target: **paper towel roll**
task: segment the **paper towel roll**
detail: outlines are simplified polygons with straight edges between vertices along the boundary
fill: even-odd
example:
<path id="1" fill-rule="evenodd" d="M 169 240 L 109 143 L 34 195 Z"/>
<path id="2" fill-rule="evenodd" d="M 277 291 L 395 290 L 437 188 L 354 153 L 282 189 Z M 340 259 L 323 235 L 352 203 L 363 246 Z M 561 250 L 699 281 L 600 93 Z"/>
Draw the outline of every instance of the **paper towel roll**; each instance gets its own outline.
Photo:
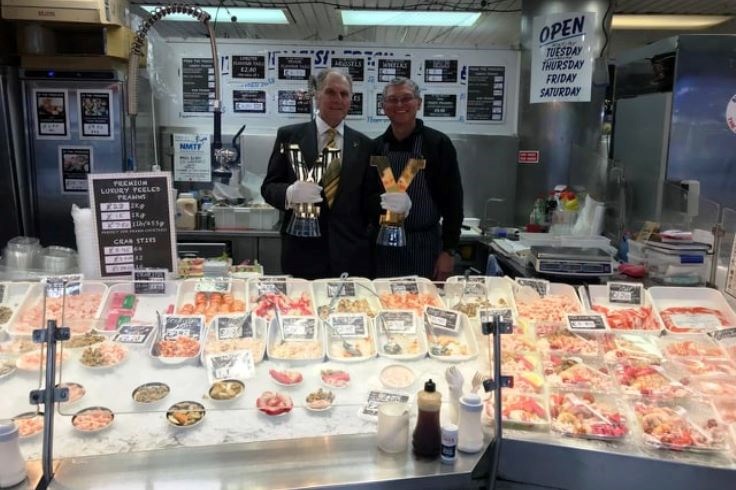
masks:
<path id="1" fill-rule="evenodd" d="M 90 208 L 80 208 L 73 203 L 71 212 L 74 222 L 76 243 L 77 247 L 80 272 L 83 274 L 86 279 L 95 279 L 100 278 L 98 246 L 95 234 L 94 221 L 94 216 Z"/>

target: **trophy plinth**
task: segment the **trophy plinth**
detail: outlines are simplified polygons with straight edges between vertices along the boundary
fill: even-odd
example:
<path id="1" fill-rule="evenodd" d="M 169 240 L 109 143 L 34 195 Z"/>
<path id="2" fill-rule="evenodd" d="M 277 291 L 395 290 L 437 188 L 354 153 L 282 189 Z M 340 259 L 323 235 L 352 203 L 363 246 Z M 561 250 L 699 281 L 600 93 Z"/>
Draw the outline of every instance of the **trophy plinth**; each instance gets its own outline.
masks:
<path id="1" fill-rule="evenodd" d="M 319 203 L 292 203 L 292 215 L 289 223 L 287 226 L 286 233 L 298 237 L 308 237 L 315 238 L 321 236 L 319 224 L 320 208 Z M 324 167 L 323 159 L 320 156 L 311 168 L 308 167 L 305 161 L 299 145 L 293 144 L 288 146 L 287 151 L 288 157 L 298 181 L 318 183 L 322 178 Z"/>

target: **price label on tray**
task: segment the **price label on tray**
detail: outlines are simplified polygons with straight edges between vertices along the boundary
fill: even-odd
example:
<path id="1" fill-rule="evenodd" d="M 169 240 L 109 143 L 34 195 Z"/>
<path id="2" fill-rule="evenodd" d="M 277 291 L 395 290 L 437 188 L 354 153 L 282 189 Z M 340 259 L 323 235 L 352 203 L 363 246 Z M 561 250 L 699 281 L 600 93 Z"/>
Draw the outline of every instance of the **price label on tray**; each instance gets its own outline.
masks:
<path id="1" fill-rule="evenodd" d="M 402 279 L 395 282 L 394 281 L 390 282 L 390 289 L 392 294 L 399 293 L 411 293 L 418 294 L 419 292 L 418 285 L 416 280 L 410 279 Z"/>
<path id="2" fill-rule="evenodd" d="M 730 328 L 713 331 L 708 333 L 711 337 L 717 341 L 721 341 L 727 339 L 736 339 L 736 327 L 732 327 Z"/>
<path id="3" fill-rule="evenodd" d="M 181 336 L 186 336 L 199 341 L 204 324 L 204 317 L 195 317 L 189 316 L 185 317 L 175 316 L 166 316 L 164 320 L 163 329 L 161 336 L 163 340 L 174 340 Z"/>
<path id="4" fill-rule="evenodd" d="M 5 299 L 6 293 L 6 285 L 4 284 L 0 284 L 0 304 L 5 303 L 6 301 L 6 297 Z"/>
<path id="5" fill-rule="evenodd" d="M 255 370 L 254 361 L 250 350 L 243 350 L 227 353 L 207 356 L 206 360 L 210 382 L 217 380 L 230 379 L 250 379 L 254 374 Z"/>
<path id="6" fill-rule="evenodd" d="M 218 317 L 215 321 L 215 325 L 216 337 L 218 341 L 242 338 L 254 338 L 253 314 L 250 315 L 238 317 Z"/>
<path id="7" fill-rule="evenodd" d="M 343 337 L 356 338 L 368 338 L 368 322 L 366 314 L 346 314 L 336 313 L 329 316 L 329 322 L 337 333 L 334 335 L 342 335 Z"/>
<path id="8" fill-rule="evenodd" d="M 469 276 L 463 280 L 463 294 L 467 295 L 476 296 L 486 296 L 487 292 L 486 287 L 486 278 L 483 276 Z"/>
<path id="9" fill-rule="evenodd" d="M 138 344 L 145 344 L 153 331 L 154 327 L 150 325 L 137 325 L 123 324 L 117 331 L 112 340 L 119 343 Z"/>
<path id="10" fill-rule="evenodd" d="M 410 396 L 406 394 L 390 392 L 378 390 L 373 390 L 368 393 L 368 396 L 366 402 L 361 409 L 360 414 L 361 416 L 371 418 L 377 418 L 379 408 L 382 404 L 391 402 L 404 403 L 408 403 L 410 399 Z"/>
<path id="11" fill-rule="evenodd" d="M 673 325 L 678 328 L 696 331 L 704 331 L 715 330 L 721 328 L 722 324 L 719 318 L 713 314 L 707 313 L 682 313 L 680 314 L 672 314 L 670 318 Z"/>
<path id="12" fill-rule="evenodd" d="M 458 312 L 429 306 L 425 306 L 425 319 L 429 324 L 429 326 L 436 328 L 453 332 L 457 332 L 460 327 L 460 316 Z"/>
<path id="13" fill-rule="evenodd" d="M 135 294 L 157 294 L 164 295 L 166 292 L 166 281 L 168 273 L 167 269 L 140 269 L 132 271 L 132 278 Z"/>
<path id="14" fill-rule="evenodd" d="M 639 283 L 617 282 L 609 282 L 607 285 L 608 299 L 608 303 L 613 304 L 640 305 L 644 305 L 644 290 L 643 285 Z"/>
<path id="15" fill-rule="evenodd" d="M 218 293 L 229 293 L 232 285 L 230 277 L 214 277 L 212 278 L 203 278 L 199 280 L 195 286 L 195 292 Z"/>
<path id="16" fill-rule="evenodd" d="M 379 319 L 382 323 L 383 327 L 390 333 L 395 334 L 416 334 L 416 327 L 414 313 L 410 311 L 384 311 L 379 314 Z"/>
<path id="17" fill-rule="evenodd" d="M 608 329 L 605 319 L 602 314 L 566 314 L 568 329 L 574 331 L 604 331 Z"/>
<path id="18" fill-rule="evenodd" d="M 83 276 L 82 274 L 69 274 L 71 275 L 51 276 L 42 278 L 42 281 L 45 285 L 45 289 L 47 297 L 52 298 L 56 298 L 64 296 L 78 296 L 81 292 Z"/>
<path id="19" fill-rule="evenodd" d="M 272 278 L 268 279 L 262 279 L 257 282 L 256 285 L 258 295 L 261 295 L 271 293 L 281 293 L 285 295 L 287 294 L 287 284 L 285 278 Z"/>
<path id="20" fill-rule="evenodd" d="M 314 317 L 282 317 L 281 327 L 285 341 L 310 341 L 316 339 L 317 325 L 317 319 Z"/>
<path id="21" fill-rule="evenodd" d="M 356 289 L 354 281 L 345 281 L 343 282 L 327 282 L 327 296 L 331 298 L 337 296 L 341 297 L 348 296 L 356 296 Z"/>
<path id="22" fill-rule="evenodd" d="M 483 309 L 479 311 L 479 317 L 481 323 L 492 323 L 496 317 L 500 318 L 502 322 L 507 323 L 513 323 L 513 313 L 512 309 L 508 308 L 500 308 L 496 309 Z"/>
<path id="23" fill-rule="evenodd" d="M 530 287 L 536 291 L 539 295 L 543 297 L 549 294 L 550 286 L 550 282 L 546 280 L 541 279 L 521 278 L 516 278 L 515 281 L 519 286 L 523 286 Z"/>

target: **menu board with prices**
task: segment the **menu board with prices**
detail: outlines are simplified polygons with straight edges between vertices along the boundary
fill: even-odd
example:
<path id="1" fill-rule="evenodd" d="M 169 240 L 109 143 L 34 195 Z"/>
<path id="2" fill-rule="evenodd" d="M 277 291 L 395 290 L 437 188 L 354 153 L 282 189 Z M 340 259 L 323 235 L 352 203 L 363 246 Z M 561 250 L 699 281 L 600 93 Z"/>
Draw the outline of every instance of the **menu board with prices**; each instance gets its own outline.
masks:
<path id="1" fill-rule="evenodd" d="M 162 327 L 161 338 L 164 340 L 174 340 L 179 337 L 185 336 L 195 340 L 200 340 L 204 326 L 204 316 L 166 316 Z"/>
<path id="2" fill-rule="evenodd" d="M 414 313 L 411 311 L 386 311 L 379 313 L 379 320 L 382 324 L 382 328 L 392 334 L 416 334 L 416 326 Z"/>
<path id="3" fill-rule="evenodd" d="M 166 294 L 166 282 L 168 271 L 164 269 L 144 269 L 142 270 L 134 270 L 132 274 L 133 285 L 135 294 Z"/>
<path id="4" fill-rule="evenodd" d="M 378 59 L 378 82 L 388 82 L 398 77 L 411 78 L 411 59 Z"/>
<path id="5" fill-rule="evenodd" d="M 307 56 L 278 56 L 278 80 L 287 80 L 308 81 L 311 73 L 311 57 Z"/>
<path id="6" fill-rule="evenodd" d="M 327 282 L 327 296 L 331 298 L 338 296 L 342 297 L 345 296 L 356 296 L 356 289 L 354 281 L 339 281 L 337 282 Z"/>
<path id="7" fill-rule="evenodd" d="M 317 329 L 317 319 L 313 317 L 295 317 L 285 316 L 281 318 L 281 327 L 284 340 L 289 341 L 310 341 L 316 339 Z"/>
<path id="8" fill-rule="evenodd" d="M 505 67 L 493 66 L 468 66 L 468 73 L 466 113 L 466 119 L 470 121 L 503 121 L 504 117 L 505 73 Z"/>
<path id="9" fill-rule="evenodd" d="M 253 55 L 233 55 L 231 58 L 231 64 L 232 68 L 231 77 L 234 79 L 245 79 L 256 80 L 265 78 L 265 56 Z"/>
<path id="10" fill-rule="evenodd" d="M 641 305 L 644 303 L 644 289 L 643 284 L 637 283 L 615 282 L 610 282 L 607 284 L 608 302 L 612 304 Z"/>
<path id="11" fill-rule="evenodd" d="M 336 313 L 329 316 L 329 323 L 334 330 L 333 335 L 349 338 L 368 338 L 368 320 L 366 314 L 348 314 Z"/>
<path id="12" fill-rule="evenodd" d="M 331 61 L 331 66 L 334 68 L 340 69 L 348 73 L 354 82 L 363 82 L 365 78 L 364 74 L 365 70 L 365 58 L 360 58 L 333 57 Z"/>
<path id="13" fill-rule="evenodd" d="M 457 114 L 457 94 L 425 94 L 423 104 L 423 115 L 427 118 L 455 118 Z"/>
<path id="14" fill-rule="evenodd" d="M 112 340 L 119 343 L 136 344 L 140 345 L 145 344 L 153 331 L 154 327 L 150 325 L 135 325 L 123 324 L 117 331 Z"/>
<path id="15" fill-rule="evenodd" d="M 181 74 L 182 76 L 182 88 L 183 112 L 209 112 L 212 101 L 216 98 L 215 89 L 215 77 L 213 61 L 211 58 L 183 58 Z"/>
<path id="16" fill-rule="evenodd" d="M 260 90 L 233 90 L 233 111 L 237 113 L 266 114 L 266 100 L 267 98 L 266 91 Z"/>
<path id="17" fill-rule="evenodd" d="M 278 108 L 278 112 L 284 114 L 310 114 L 311 110 L 311 101 L 308 92 L 304 90 L 279 90 L 277 100 Z"/>
<path id="18" fill-rule="evenodd" d="M 604 331 L 608 329 L 607 324 L 603 315 L 592 313 L 590 314 L 567 314 L 566 317 L 568 329 L 572 331 Z"/>
<path id="19" fill-rule="evenodd" d="M 458 312 L 429 306 L 426 306 L 425 311 L 425 320 L 429 325 L 431 327 L 452 332 L 457 332 L 460 327 L 460 316 Z"/>
<path id="20" fill-rule="evenodd" d="M 353 93 L 350 107 L 348 111 L 348 116 L 362 116 L 364 111 L 363 110 L 363 93 L 359 92 L 355 92 L 357 93 Z"/>
<path id="21" fill-rule="evenodd" d="M 255 364 L 250 350 L 243 350 L 233 352 L 207 356 L 208 379 L 211 383 L 217 380 L 231 379 L 235 380 L 251 378 L 255 372 Z"/>
<path id="22" fill-rule="evenodd" d="M 424 67 L 424 83 L 456 83 L 458 75 L 458 60 L 450 59 L 431 59 L 425 60 Z"/>
<path id="23" fill-rule="evenodd" d="M 172 188 L 171 175 L 167 172 L 146 172 L 148 173 L 90 174 L 90 203 L 93 210 L 101 273 L 103 277 L 130 275 L 134 269 L 159 268 L 176 273 L 176 239 L 170 189 Z"/>
<path id="24" fill-rule="evenodd" d="M 247 315 L 243 317 L 218 317 L 215 321 L 215 325 L 216 337 L 218 341 L 243 338 L 254 338 L 253 315 Z"/>

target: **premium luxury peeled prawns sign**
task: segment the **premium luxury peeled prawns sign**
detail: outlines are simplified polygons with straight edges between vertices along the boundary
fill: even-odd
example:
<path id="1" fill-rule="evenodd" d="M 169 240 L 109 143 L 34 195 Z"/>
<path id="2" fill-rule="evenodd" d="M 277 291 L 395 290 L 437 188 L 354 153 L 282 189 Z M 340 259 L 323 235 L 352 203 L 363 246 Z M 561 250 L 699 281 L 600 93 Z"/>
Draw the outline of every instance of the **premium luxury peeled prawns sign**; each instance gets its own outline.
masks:
<path id="1" fill-rule="evenodd" d="M 532 44 L 530 103 L 561 102 L 589 102 L 591 98 L 591 90 L 593 65 L 596 54 L 594 49 L 597 44 L 595 30 L 597 18 L 594 12 L 572 12 L 545 16 L 535 17 Z"/>

